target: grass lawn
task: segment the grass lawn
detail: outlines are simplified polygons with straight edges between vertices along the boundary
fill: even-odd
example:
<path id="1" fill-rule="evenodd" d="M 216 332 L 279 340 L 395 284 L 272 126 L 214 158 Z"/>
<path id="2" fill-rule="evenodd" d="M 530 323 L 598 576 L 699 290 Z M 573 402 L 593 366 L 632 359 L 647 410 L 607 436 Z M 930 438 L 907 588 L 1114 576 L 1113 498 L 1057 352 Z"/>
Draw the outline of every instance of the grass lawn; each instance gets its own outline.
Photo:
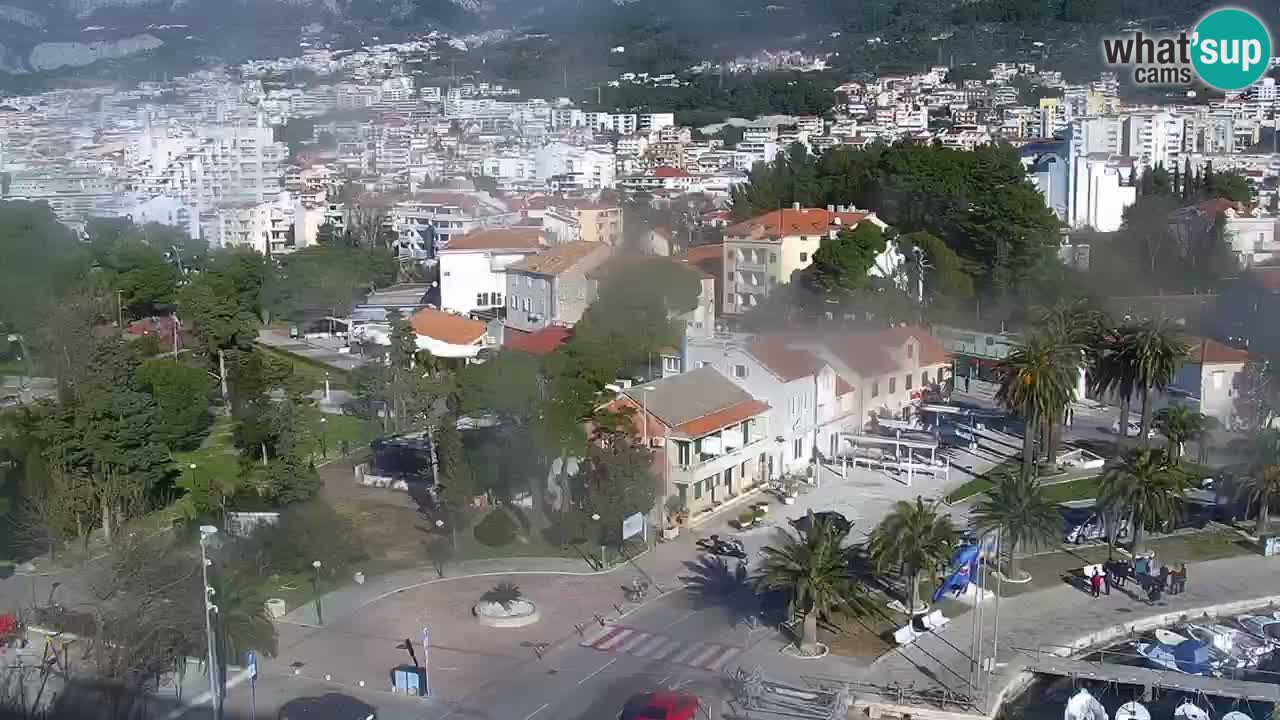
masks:
<path id="1" fill-rule="evenodd" d="M 1044 495 L 1050 502 L 1058 503 L 1095 498 L 1097 495 L 1101 477 L 1090 477 L 1044 486 Z"/>
<path id="2" fill-rule="evenodd" d="M 600 549 L 584 547 L 580 550 L 571 546 L 562 546 L 549 544 L 538 538 L 526 538 L 524 542 L 519 539 L 505 546 L 497 547 L 490 547 L 479 542 L 470 530 L 457 534 L 457 547 L 454 560 L 471 560 L 516 557 L 561 557 L 575 559 L 583 559 L 583 552 L 598 553 Z M 611 561 L 616 559 L 617 548 L 605 549 Z"/>
<path id="3" fill-rule="evenodd" d="M 259 344 L 256 348 L 265 354 L 292 364 L 294 377 L 298 379 L 306 386 L 312 389 L 323 389 L 325 374 L 328 371 L 331 389 L 346 389 L 350 387 L 350 376 L 347 371 L 327 366 L 304 357 L 275 348 Z"/>
<path id="4" fill-rule="evenodd" d="M 324 456 L 331 458 L 338 457 L 345 441 L 349 449 L 353 450 L 367 445 L 381 433 L 378 422 L 352 416 L 325 414 L 314 408 L 302 408 L 302 415 L 307 423 L 312 439 L 311 451 L 318 457 L 322 456 L 321 449 L 325 450 Z"/>

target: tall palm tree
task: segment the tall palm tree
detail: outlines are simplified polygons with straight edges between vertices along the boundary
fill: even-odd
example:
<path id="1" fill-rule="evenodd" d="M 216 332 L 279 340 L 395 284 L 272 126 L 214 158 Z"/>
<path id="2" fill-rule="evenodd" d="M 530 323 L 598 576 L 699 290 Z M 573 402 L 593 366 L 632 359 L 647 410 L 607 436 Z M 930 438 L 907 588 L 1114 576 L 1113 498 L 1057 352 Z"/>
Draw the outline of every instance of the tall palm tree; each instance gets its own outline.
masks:
<path id="1" fill-rule="evenodd" d="M 1188 488 L 1188 476 L 1171 462 L 1164 451 L 1140 448 L 1127 453 L 1119 462 L 1108 467 L 1102 475 L 1099 487 L 1099 505 L 1114 517 L 1121 517 L 1126 511 L 1131 519 L 1133 553 L 1141 552 L 1142 547 L 1142 534 L 1144 529 L 1157 528 L 1176 517 L 1181 509 L 1181 498 Z"/>
<path id="2" fill-rule="evenodd" d="M 1009 577 L 1020 577 L 1016 551 L 1021 548 L 1034 548 L 1053 543 L 1061 538 L 1064 519 L 1053 503 L 1046 498 L 1043 487 L 1032 478 L 1023 474 L 1004 473 L 995 479 L 994 484 L 974 506 L 971 516 L 975 528 L 981 533 L 996 532 L 1001 533 L 1002 543 L 1009 556 Z"/>
<path id="3" fill-rule="evenodd" d="M 1163 408 L 1155 413 L 1154 418 L 1155 427 L 1168 439 L 1167 451 L 1174 462 L 1180 462 L 1183 455 L 1185 442 L 1190 439 L 1202 437 L 1207 425 L 1207 416 L 1185 405 L 1178 404 Z"/>
<path id="4" fill-rule="evenodd" d="M 1043 333 L 1034 333 L 1022 339 L 996 367 L 1001 383 L 996 397 L 1003 405 L 1023 418 L 1024 424 L 1023 449 L 1023 474 L 1029 478 L 1033 476 L 1035 456 L 1034 447 L 1036 432 L 1047 419 L 1059 415 L 1074 396 L 1075 387 L 1082 346 L 1068 338 L 1055 338 Z"/>
<path id="5" fill-rule="evenodd" d="M 1133 344 L 1130 339 L 1137 331 L 1137 325 L 1127 324 L 1116 327 L 1105 328 L 1098 336 L 1095 342 L 1089 346 L 1089 380 L 1091 391 L 1102 396 L 1113 395 L 1119 400 L 1120 410 L 1118 425 L 1121 429 L 1119 445 L 1123 447 L 1127 434 L 1128 422 L 1132 400 L 1138 386 L 1137 366 L 1132 353 Z"/>
<path id="6" fill-rule="evenodd" d="M 1253 458 L 1250 464 L 1248 481 L 1244 488 L 1248 490 L 1251 504 L 1257 504 L 1258 514 L 1254 533 L 1260 538 L 1267 530 L 1271 503 L 1280 496 L 1280 430 L 1262 430 L 1254 437 L 1252 452 Z"/>
<path id="7" fill-rule="evenodd" d="M 1073 303 L 1063 302 L 1041 313 L 1040 326 L 1046 335 L 1061 344 L 1080 347 L 1079 361 L 1075 365 L 1076 380 L 1081 371 L 1089 365 L 1090 348 L 1096 347 L 1107 326 L 1106 316 L 1103 312 L 1092 307 L 1087 301 L 1082 300 Z M 1075 399 L 1074 395 L 1060 400 L 1061 410 L 1047 417 L 1043 427 L 1045 460 L 1052 465 L 1056 465 L 1061 426 L 1065 420 L 1065 415 L 1071 401 Z M 1073 380 L 1073 389 L 1078 384 Z"/>
<path id="8" fill-rule="evenodd" d="M 269 657 L 275 657 L 277 650 L 277 632 L 265 606 L 267 598 L 251 578 L 243 574 L 233 572 L 214 575 L 210 578 L 214 592 L 214 601 L 218 608 L 217 615 L 221 649 L 219 655 L 226 663 L 242 661 L 245 653 L 251 649 Z"/>
<path id="9" fill-rule="evenodd" d="M 760 549 L 763 559 L 754 576 L 758 589 L 789 592 L 791 617 L 798 612 L 803 614 L 802 633 L 800 649 L 805 654 L 817 651 L 817 630 L 819 617 L 828 617 L 837 610 L 850 614 L 861 614 L 867 607 L 863 591 L 850 573 L 849 550 L 841 546 L 847 535 L 826 522 L 816 522 L 811 518 L 803 533 L 797 536 L 781 530 L 777 532 L 774 543 Z"/>
<path id="10" fill-rule="evenodd" d="M 1142 401 L 1140 438 L 1141 447 L 1149 447 L 1150 442 L 1149 433 L 1152 427 L 1153 413 L 1151 394 L 1153 390 L 1165 390 L 1190 354 L 1191 348 L 1168 322 L 1144 323 L 1135 334 L 1128 336 L 1136 371 L 1135 375 Z"/>
<path id="11" fill-rule="evenodd" d="M 944 563 L 949 559 L 956 535 L 950 516 L 938 514 L 932 505 L 926 505 L 920 495 L 915 502 L 899 501 L 871 534 L 869 545 L 870 554 L 880 572 L 899 567 L 909 579 L 908 609 L 914 613 L 920 604 L 919 586 L 922 573 Z"/>

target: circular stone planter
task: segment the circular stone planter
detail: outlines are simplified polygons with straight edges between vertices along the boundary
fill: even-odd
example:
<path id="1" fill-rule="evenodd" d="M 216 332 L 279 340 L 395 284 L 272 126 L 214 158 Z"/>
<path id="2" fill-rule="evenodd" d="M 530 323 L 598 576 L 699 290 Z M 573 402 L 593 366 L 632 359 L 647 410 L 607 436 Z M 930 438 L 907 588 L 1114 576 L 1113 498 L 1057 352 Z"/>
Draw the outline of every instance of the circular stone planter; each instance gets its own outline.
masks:
<path id="1" fill-rule="evenodd" d="M 473 607 L 473 614 L 483 626 L 499 628 L 512 628 L 523 627 L 537 623 L 540 619 L 539 611 L 533 603 L 526 600 L 518 600 L 511 603 L 509 608 L 504 608 L 500 603 L 480 602 Z"/>
<path id="2" fill-rule="evenodd" d="M 265 606 L 271 618 L 276 619 L 284 617 L 287 612 L 287 607 L 286 602 L 282 599 L 276 598 L 272 598 L 265 601 Z"/>
<path id="3" fill-rule="evenodd" d="M 1032 579 L 1032 574 L 1024 570 L 1021 571 L 1021 575 L 1017 577 L 1009 577 L 1002 571 L 996 570 L 992 574 L 998 577 L 1004 582 L 1015 584 L 1024 584 L 1029 583 Z"/>
<path id="4" fill-rule="evenodd" d="M 830 651 L 828 646 L 820 642 L 817 645 L 816 652 L 809 654 L 802 653 L 797 645 L 791 644 L 784 647 L 779 651 L 782 655 L 796 659 L 808 660 L 819 659 L 828 655 Z"/>

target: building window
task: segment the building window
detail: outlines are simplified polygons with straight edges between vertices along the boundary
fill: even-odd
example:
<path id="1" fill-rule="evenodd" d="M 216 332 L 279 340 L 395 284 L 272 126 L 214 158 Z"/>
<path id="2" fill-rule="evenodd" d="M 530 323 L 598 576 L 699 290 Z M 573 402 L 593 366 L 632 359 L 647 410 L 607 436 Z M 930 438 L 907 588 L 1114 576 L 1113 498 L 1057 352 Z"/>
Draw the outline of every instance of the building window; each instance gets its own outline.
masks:
<path id="1" fill-rule="evenodd" d="M 905 389 L 910 390 L 913 388 L 913 378 L 912 374 L 908 373 L 905 377 Z"/>
<path id="2" fill-rule="evenodd" d="M 906 346 L 906 355 L 907 359 L 913 359 L 914 353 L 914 345 L 909 342 Z"/>
<path id="3" fill-rule="evenodd" d="M 891 395 L 896 392 L 896 377 L 889 377 L 888 392 Z"/>
<path id="4" fill-rule="evenodd" d="M 664 367 L 667 372 L 680 372 L 680 359 L 675 357 L 666 357 L 664 360 Z"/>
<path id="5" fill-rule="evenodd" d="M 734 366 L 733 373 L 735 378 L 746 378 L 748 374 L 747 366 L 739 364 Z"/>
<path id="6" fill-rule="evenodd" d="M 808 259 L 808 253 L 805 253 L 801 252 L 799 258 L 800 256 L 800 262 L 806 262 Z"/>
<path id="7" fill-rule="evenodd" d="M 694 499 L 696 500 L 701 499 L 702 495 L 702 485 L 701 481 L 694 484 Z"/>
<path id="8" fill-rule="evenodd" d="M 483 306 L 488 305 L 489 296 L 488 293 L 478 293 L 476 303 L 477 306 Z"/>
<path id="9" fill-rule="evenodd" d="M 803 451 L 803 438 L 796 438 L 793 442 L 793 458 L 797 460 L 801 459 Z"/>
<path id="10" fill-rule="evenodd" d="M 777 257 L 776 253 L 772 252 L 770 252 L 768 258 L 769 256 L 769 261 L 771 264 L 777 262 Z"/>
<path id="11" fill-rule="evenodd" d="M 691 464 L 692 448 L 689 442 L 676 441 L 675 444 L 677 448 L 678 464 L 682 466 L 687 466 Z"/>
<path id="12" fill-rule="evenodd" d="M 492 296 L 492 305 L 503 305 L 502 293 L 494 293 Z"/>
<path id="13" fill-rule="evenodd" d="M 921 383 L 922 387 L 927 387 L 929 384 L 929 378 L 928 371 L 922 371 L 921 376 Z"/>

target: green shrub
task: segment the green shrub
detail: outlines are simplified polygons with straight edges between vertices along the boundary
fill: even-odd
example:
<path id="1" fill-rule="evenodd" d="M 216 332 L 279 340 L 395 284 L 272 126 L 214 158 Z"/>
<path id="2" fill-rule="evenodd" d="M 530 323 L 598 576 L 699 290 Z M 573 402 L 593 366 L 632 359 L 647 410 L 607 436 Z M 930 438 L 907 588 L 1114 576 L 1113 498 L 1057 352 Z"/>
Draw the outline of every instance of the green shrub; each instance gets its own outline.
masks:
<path id="1" fill-rule="evenodd" d="M 509 610 L 512 604 L 522 599 L 524 595 L 517 585 L 508 581 L 504 581 L 499 583 L 491 589 L 482 594 L 481 599 L 483 602 L 494 603 L 502 606 L 505 610 Z"/>
<path id="2" fill-rule="evenodd" d="M 282 511 L 276 524 L 258 528 L 249 537 L 236 541 L 227 547 L 227 566 L 263 578 L 276 574 L 309 574 L 313 572 L 312 561 L 321 560 L 325 574 L 340 575 L 355 564 L 368 560 L 368 554 L 360 542 L 357 530 L 346 518 L 322 501 L 315 500 L 291 506 Z"/>
<path id="3" fill-rule="evenodd" d="M 499 508 L 494 510 L 484 517 L 474 528 L 474 536 L 481 543 L 490 547 L 500 547 L 508 545 L 515 539 L 517 531 L 516 523 L 509 513 L 503 509 Z"/>

